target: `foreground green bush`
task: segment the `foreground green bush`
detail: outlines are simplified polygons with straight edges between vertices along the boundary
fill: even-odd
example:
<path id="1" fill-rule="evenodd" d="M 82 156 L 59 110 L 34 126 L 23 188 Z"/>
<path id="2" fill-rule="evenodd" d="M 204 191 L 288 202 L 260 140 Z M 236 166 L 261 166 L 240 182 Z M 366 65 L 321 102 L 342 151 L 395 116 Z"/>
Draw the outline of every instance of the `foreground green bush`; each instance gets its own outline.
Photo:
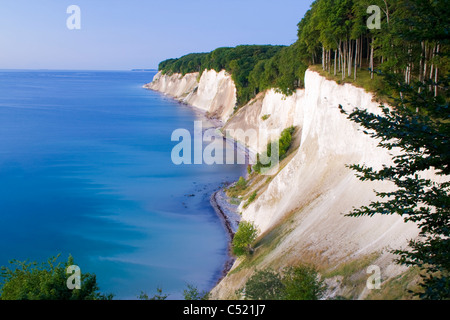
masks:
<path id="1" fill-rule="evenodd" d="M 239 106 L 243 106 L 260 92 L 271 87 L 279 87 L 283 93 L 292 91 L 294 82 L 298 83 L 298 79 L 302 79 L 307 66 L 300 63 L 300 59 L 295 59 L 294 49 L 290 47 L 266 45 L 241 45 L 236 47 L 222 47 L 208 53 L 195 53 L 186 55 L 177 59 L 169 59 L 164 61 L 159 64 L 159 70 L 164 74 L 178 73 L 183 74 L 197 72 L 201 74 L 206 70 L 214 70 L 218 72 L 225 70 L 230 74 L 236 86 L 237 92 L 237 102 Z M 272 67 L 276 67 L 277 71 L 273 73 Z M 284 82 L 288 83 L 289 88 L 285 87 Z M 299 64 L 305 67 L 300 68 Z"/>
<path id="2" fill-rule="evenodd" d="M 239 293 L 244 294 L 246 299 L 251 300 L 318 300 L 322 298 L 325 292 L 326 287 L 315 268 L 301 264 L 300 266 L 284 268 L 281 273 L 277 273 L 269 268 L 264 270 L 256 271 L 254 275 L 247 281 L 244 287 Z"/>
<path id="3" fill-rule="evenodd" d="M 71 274 L 66 274 L 66 268 L 74 264 L 74 259 L 70 256 L 65 264 L 56 262 L 58 257 L 51 258 L 45 263 L 38 264 L 37 262 L 21 262 L 13 259 L 9 268 L 4 266 L 0 268 L 0 300 L 110 300 L 114 296 L 100 293 L 95 274 L 81 273 L 81 288 L 70 290 L 67 285 L 67 281 Z"/>
<path id="4" fill-rule="evenodd" d="M 241 221 L 239 225 L 238 229 L 233 238 L 232 245 L 232 249 L 233 253 L 237 256 L 241 256 L 249 253 L 253 251 L 251 246 L 254 241 L 258 235 L 258 230 L 256 226 L 252 223 L 247 221 Z"/>

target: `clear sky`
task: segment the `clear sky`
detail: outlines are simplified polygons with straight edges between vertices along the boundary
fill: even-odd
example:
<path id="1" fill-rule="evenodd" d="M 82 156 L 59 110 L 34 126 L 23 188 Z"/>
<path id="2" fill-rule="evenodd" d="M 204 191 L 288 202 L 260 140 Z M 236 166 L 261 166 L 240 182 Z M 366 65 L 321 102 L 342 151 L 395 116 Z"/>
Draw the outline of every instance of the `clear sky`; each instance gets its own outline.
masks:
<path id="1" fill-rule="evenodd" d="M 273 44 L 290 45 L 296 40 L 297 24 L 309 8 L 312 0 L 129 0 L 0 0 L 0 69 L 104 69 L 117 70 L 137 68 L 156 68 L 161 60 L 178 57 L 191 52 L 208 52 L 220 46 L 235 46 L 241 44 Z M 67 28 L 66 21 L 71 15 L 66 12 L 69 5 L 77 5 L 81 10 L 81 30 L 71 30 Z"/>

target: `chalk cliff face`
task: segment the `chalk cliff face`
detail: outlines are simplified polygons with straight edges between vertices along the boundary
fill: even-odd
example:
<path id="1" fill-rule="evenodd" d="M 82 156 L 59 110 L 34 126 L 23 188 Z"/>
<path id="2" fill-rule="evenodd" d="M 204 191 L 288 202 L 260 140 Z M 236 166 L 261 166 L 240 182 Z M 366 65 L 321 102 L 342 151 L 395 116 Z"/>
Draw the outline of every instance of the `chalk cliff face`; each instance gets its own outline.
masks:
<path id="1" fill-rule="evenodd" d="M 389 250 L 405 247 L 409 239 L 417 237 L 418 233 L 417 227 L 411 223 L 404 223 L 400 216 L 382 216 L 355 218 L 344 216 L 355 207 L 366 205 L 375 198 L 374 190 L 388 190 L 394 186 L 387 183 L 378 183 L 361 182 L 346 165 L 353 164 L 364 164 L 378 168 L 391 162 L 391 155 L 384 149 L 377 147 L 377 141 L 364 134 L 358 125 L 348 120 L 339 110 L 339 104 L 348 112 L 357 107 L 379 114 L 378 105 L 370 94 L 349 84 L 341 85 L 326 79 L 315 72 L 308 70 L 305 76 L 305 89 L 297 90 L 294 95 L 287 97 L 273 90 L 260 94 L 232 116 L 235 100 L 231 96 L 235 90 L 228 75 L 211 71 L 203 74 L 197 85 L 195 73 L 181 78 L 176 75 L 170 77 L 158 75 L 149 87 L 166 93 L 209 111 L 213 110 L 224 120 L 228 120 L 222 129 L 257 153 L 265 149 L 267 141 L 278 138 L 282 130 L 292 125 L 297 127 L 299 146 L 296 152 L 287 159 L 279 172 L 267 177 L 266 187 L 258 190 L 258 197 L 245 210 L 241 203 L 240 209 L 244 220 L 254 221 L 260 230 L 261 236 L 255 248 L 254 262 L 237 260 L 229 274 L 212 291 L 213 298 L 223 299 L 233 297 L 236 290 L 242 287 L 255 268 L 271 267 L 275 269 L 303 262 L 319 265 L 322 270 L 335 270 L 342 264 L 376 254 L 371 263 L 380 267 L 384 281 L 399 274 L 405 270 L 393 262 L 393 257 Z M 258 138 L 244 141 L 246 130 L 256 130 Z M 338 284 L 332 296 L 340 293 Z M 363 297 L 368 293 L 365 288 L 359 297 Z"/>
<path id="2" fill-rule="evenodd" d="M 159 73 L 154 77 L 153 81 L 145 86 L 150 89 L 162 92 L 171 96 L 183 102 L 208 112 L 209 116 L 226 122 L 233 112 L 236 105 L 236 88 L 230 76 L 225 70 L 218 73 L 213 70 L 204 70 L 198 82 L 199 73 L 191 73 L 184 76 L 180 74 L 166 75 Z"/>
<path id="3" fill-rule="evenodd" d="M 279 138 L 282 131 L 291 126 L 297 126 L 301 121 L 301 114 L 296 111 L 302 109 L 296 105 L 302 103 L 304 96 L 304 90 L 299 90 L 291 96 L 287 97 L 273 89 L 260 94 L 237 112 L 233 116 L 226 124 L 223 129 L 231 137 L 245 145 L 255 153 L 260 153 L 266 150 L 267 142 L 274 141 Z M 255 138 L 249 138 L 253 130 Z"/>

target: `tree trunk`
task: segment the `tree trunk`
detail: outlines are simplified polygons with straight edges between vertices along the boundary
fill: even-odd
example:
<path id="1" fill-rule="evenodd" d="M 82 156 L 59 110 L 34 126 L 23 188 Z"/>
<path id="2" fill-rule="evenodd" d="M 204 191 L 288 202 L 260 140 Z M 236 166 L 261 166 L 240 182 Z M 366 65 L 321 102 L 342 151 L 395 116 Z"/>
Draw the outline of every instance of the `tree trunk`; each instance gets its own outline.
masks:
<path id="1" fill-rule="evenodd" d="M 375 78 L 374 77 L 373 68 L 374 70 L 374 54 L 373 41 L 373 37 L 372 40 L 370 52 L 370 67 L 371 79 Z"/>
<path id="2" fill-rule="evenodd" d="M 367 54 L 366 61 L 367 59 L 367 63 L 370 67 L 370 39 L 368 36 L 367 41 Z"/>
<path id="3" fill-rule="evenodd" d="M 347 45 L 346 40 L 343 45 L 343 53 L 342 70 L 342 80 L 344 80 L 346 76 L 346 66 L 347 50 Z"/>
<path id="4" fill-rule="evenodd" d="M 422 75 L 424 60 L 424 41 L 421 41 L 421 55 L 419 63 L 419 82 L 423 83 L 423 75 Z M 422 92 L 421 91 L 421 87 L 418 88 L 418 93 Z"/>
<path id="5" fill-rule="evenodd" d="M 322 69 L 325 70 L 325 51 L 323 45 L 322 48 Z"/>
<path id="6" fill-rule="evenodd" d="M 337 49 L 335 49 L 334 54 L 334 76 L 336 76 L 337 72 L 336 66 L 337 60 Z"/>
<path id="7" fill-rule="evenodd" d="M 329 62 L 329 66 L 328 64 L 329 68 L 329 72 L 331 75 L 331 49 L 329 49 L 329 56 L 328 54 Z"/>
<path id="8" fill-rule="evenodd" d="M 438 68 L 437 64 L 435 68 L 435 72 L 434 89 L 434 96 L 437 97 L 438 93 Z M 440 46 L 438 43 L 436 49 L 436 53 L 437 55 L 439 54 Z"/>
<path id="9" fill-rule="evenodd" d="M 358 53 L 360 52 L 358 51 L 359 49 L 358 45 L 359 39 L 356 39 L 356 44 L 355 55 L 354 72 L 354 80 L 356 80 L 357 76 L 357 64 L 359 56 Z"/>
<path id="10" fill-rule="evenodd" d="M 348 76 L 351 77 L 352 73 L 352 67 L 353 51 L 352 40 L 349 40 L 348 43 L 349 46 L 348 51 L 348 64 L 347 62 L 348 70 Z"/>
<path id="11" fill-rule="evenodd" d="M 426 43 L 424 45 L 424 61 L 423 74 L 422 81 L 424 82 L 426 78 L 428 62 L 428 47 Z"/>

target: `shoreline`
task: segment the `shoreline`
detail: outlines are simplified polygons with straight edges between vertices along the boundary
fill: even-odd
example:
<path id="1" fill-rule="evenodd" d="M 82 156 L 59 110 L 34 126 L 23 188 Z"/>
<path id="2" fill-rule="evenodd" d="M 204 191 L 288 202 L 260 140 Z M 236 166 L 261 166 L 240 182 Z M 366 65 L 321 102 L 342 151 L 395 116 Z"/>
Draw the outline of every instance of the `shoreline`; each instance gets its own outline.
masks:
<path id="1" fill-rule="evenodd" d="M 211 197 L 210 200 L 211 205 L 221 221 L 223 225 L 226 232 L 227 238 L 227 256 L 222 268 L 220 278 L 216 281 L 216 285 L 225 277 L 231 269 L 236 259 L 232 254 L 232 241 L 238 225 L 240 220 L 239 213 L 231 211 L 227 209 L 223 201 L 227 201 L 227 197 L 223 189 L 219 190 L 214 192 Z M 239 219 L 236 219 L 236 216 L 239 216 Z M 221 194 L 223 194 L 223 198 Z"/>
<path id="2" fill-rule="evenodd" d="M 232 254 L 231 250 L 232 242 L 234 235 L 237 230 L 241 217 L 237 210 L 239 206 L 229 203 L 229 199 L 224 190 L 226 188 L 236 183 L 236 181 L 221 187 L 210 196 L 210 204 L 216 213 L 224 227 L 227 238 L 227 256 L 222 268 L 220 275 L 215 284 L 216 285 L 225 277 L 231 269 L 236 259 Z M 234 152 L 243 152 L 245 156 L 245 163 L 248 165 L 256 158 L 254 154 L 250 149 L 243 145 L 238 141 L 223 134 L 221 130 L 225 124 L 222 120 L 215 118 L 208 117 L 207 111 L 184 102 L 168 94 L 157 90 L 151 89 L 148 82 L 143 88 L 149 90 L 162 94 L 185 106 L 189 107 L 206 120 L 210 122 L 213 128 L 220 132 L 220 135 L 226 143 L 234 145 Z M 243 171 L 244 176 L 248 176 L 247 171 Z"/>

